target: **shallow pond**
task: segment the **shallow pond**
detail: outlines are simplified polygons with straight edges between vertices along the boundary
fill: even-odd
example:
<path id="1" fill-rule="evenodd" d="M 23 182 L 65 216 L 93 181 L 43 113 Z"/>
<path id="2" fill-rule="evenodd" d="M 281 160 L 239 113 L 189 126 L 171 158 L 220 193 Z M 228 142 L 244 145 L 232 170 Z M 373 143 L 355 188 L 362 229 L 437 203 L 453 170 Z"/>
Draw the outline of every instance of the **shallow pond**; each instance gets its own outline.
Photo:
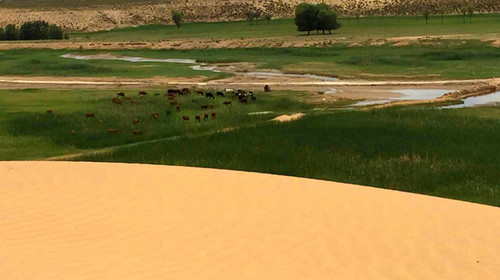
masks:
<path id="1" fill-rule="evenodd" d="M 461 100 L 465 103 L 454 105 L 444 106 L 441 108 L 458 108 L 475 107 L 487 105 L 491 104 L 500 103 L 500 91 L 498 92 L 486 95 L 474 97 L 471 97 Z"/>

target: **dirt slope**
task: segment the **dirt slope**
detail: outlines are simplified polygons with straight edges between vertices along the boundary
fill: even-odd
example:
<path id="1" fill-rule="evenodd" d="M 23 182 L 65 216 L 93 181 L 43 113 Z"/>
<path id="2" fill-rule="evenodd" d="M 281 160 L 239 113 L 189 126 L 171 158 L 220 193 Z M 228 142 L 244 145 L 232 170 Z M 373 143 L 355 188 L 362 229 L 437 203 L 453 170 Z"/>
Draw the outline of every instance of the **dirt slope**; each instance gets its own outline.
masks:
<path id="1" fill-rule="evenodd" d="M 0 275 L 5 279 L 242 279 L 427 279 L 494 280 L 500 273 L 500 208 L 418 195 L 338 183 L 271 175 L 207 169 L 145 165 L 51 162 L 1 162 L 0 215 Z"/>

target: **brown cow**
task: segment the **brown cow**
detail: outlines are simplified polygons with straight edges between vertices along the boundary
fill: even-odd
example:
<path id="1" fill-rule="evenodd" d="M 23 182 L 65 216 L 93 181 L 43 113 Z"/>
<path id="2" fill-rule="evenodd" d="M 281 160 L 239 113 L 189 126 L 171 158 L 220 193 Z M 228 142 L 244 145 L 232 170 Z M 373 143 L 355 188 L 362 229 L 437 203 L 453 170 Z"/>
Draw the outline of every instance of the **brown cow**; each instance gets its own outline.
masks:
<path id="1" fill-rule="evenodd" d="M 201 120 L 201 116 L 197 115 L 196 114 L 195 119 L 196 121 L 200 122 Z"/>
<path id="2" fill-rule="evenodd" d="M 223 104 L 226 105 L 231 105 L 232 102 L 230 101 L 224 101 Z"/>
<path id="3" fill-rule="evenodd" d="M 216 117 L 216 113 L 214 112 L 212 112 L 211 115 L 212 118 L 215 118 Z"/>
<path id="4" fill-rule="evenodd" d="M 209 114 L 207 113 L 205 113 L 204 116 L 204 120 L 205 122 L 208 118 Z"/>
<path id="5" fill-rule="evenodd" d="M 269 85 L 265 85 L 264 87 L 264 91 L 266 92 L 270 92 L 271 91 L 271 87 L 270 89 Z"/>
<path id="6" fill-rule="evenodd" d="M 62 116 L 62 114 L 61 113 L 57 113 L 57 118 L 61 118 Z"/>
<path id="7" fill-rule="evenodd" d="M 133 130 L 133 135 L 141 135 L 144 133 L 141 131 L 137 130 Z"/>
<path id="8" fill-rule="evenodd" d="M 205 110 L 208 109 L 208 105 L 202 105 L 200 106 L 201 110 Z"/>
<path id="9" fill-rule="evenodd" d="M 120 99 L 116 97 L 112 99 L 112 102 L 116 104 L 121 104 L 122 103 L 121 99 Z"/>
<path id="10" fill-rule="evenodd" d="M 153 113 L 152 115 L 154 120 L 157 120 L 159 118 L 159 114 L 157 113 Z"/>
<path id="11" fill-rule="evenodd" d="M 74 130 L 70 130 L 70 134 L 73 134 L 71 135 L 75 134 L 75 131 Z"/>
<path id="12" fill-rule="evenodd" d="M 137 118 L 136 118 L 132 121 L 136 124 L 140 123 L 140 120 Z"/>
<path id="13" fill-rule="evenodd" d="M 98 124 L 101 125 L 103 124 L 103 121 L 102 120 L 98 120 Z"/>
<path id="14" fill-rule="evenodd" d="M 95 117 L 95 113 L 91 112 L 87 113 L 86 112 L 85 116 L 90 118 L 91 117 Z"/>
<path id="15" fill-rule="evenodd" d="M 183 121 L 189 121 L 190 120 L 189 116 L 182 116 Z"/>
<path id="16" fill-rule="evenodd" d="M 108 132 L 112 134 L 114 134 L 118 133 L 118 130 L 116 129 L 109 129 Z"/>
<path id="17" fill-rule="evenodd" d="M 187 88 L 183 88 L 181 91 L 181 92 L 183 95 L 187 95 L 191 94 L 191 91 Z"/>
<path id="18" fill-rule="evenodd" d="M 147 92 L 143 91 L 140 91 L 139 94 L 140 96 L 144 96 L 147 95 Z"/>
<path id="19" fill-rule="evenodd" d="M 179 105 L 176 105 L 176 110 L 180 112 L 181 110 Z"/>
<path id="20" fill-rule="evenodd" d="M 48 114 L 52 114 L 53 112 L 53 110 L 48 110 L 46 111 Z"/>

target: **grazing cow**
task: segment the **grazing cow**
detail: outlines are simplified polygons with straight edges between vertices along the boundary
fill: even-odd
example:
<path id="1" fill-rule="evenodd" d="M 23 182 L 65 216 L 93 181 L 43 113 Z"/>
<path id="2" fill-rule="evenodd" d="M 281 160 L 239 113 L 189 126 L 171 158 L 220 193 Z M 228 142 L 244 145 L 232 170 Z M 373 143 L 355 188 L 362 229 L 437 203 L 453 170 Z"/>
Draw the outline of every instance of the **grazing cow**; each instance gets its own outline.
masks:
<path id="1" fill-rule="evenodd" d="M 205 122 L 208 118 L 209 114 L 208 113 L 204 113 L 204 120 Z"/>
<path id="2" fill-rule="evenodd" d="M 214 118 L 216 117 L 216 113 L 215 112 L 211 112 L 211 117 Z"/>
<path id="3" fill-rule="evenodd" d="M 208 98 L 210 98 L 215 99 L 215 95 L 214 97 L 213 93 L 208 92 L 204 94 L 206 95 L 205 96 Z"/>
<path id="4" fill-rule="evenodd" d="M 219 90 L 216 94 L 217 97 L 225 97 L 224 93 L 220 91 Z"/>
<path id="5" fill-rule="evenodd" d="M 271 91 L 271 87 L 270 89 L 269 85 L 265 85 L 264 87 L 264 91 L 266 92 L 270 92 Z"/>
<path id="6" fill-rule="evenodd" d="M 140 123 L 140 120 L 137 118 L 136 118 L 132 121 L 136 124 Z"/>
<path id="7" fill-rule="evenodd" d="M 168 102 L 172 105 L 178 105 L 178 102 L 174 100 L 171 100 Z"/>
<path id="8" fill-rule="evenodd" d="M 204 96 L 204 93 L 202 91 L 198 91 L 197 94 L 201 96 Z"/>
<path id="9" fill-rule="evenodd" d="M 98 124 L 101 125 L 103 124 L 103 121 L 102 120 L 98 120 Z"/>
<path id="10" fill-rule="evenodd" d="M 171 95 L 169 94 L 175 94 L 175 91 L 172 89 L 168 89 L 167 92 L 167 94 Z"/>
<path id="11" fill-rule="evenodd" d="M 119 97 L 125 97 L 125 93 L 123 92 L 118 92 L 117 95 Z"/>
<path id="12" fill-rule="evenodd" d="M 187 88 L 183 88 L 181 91 L 181 92 L 183 95 L 187 95 L 191 94 L 191 91 Z"/>
<path id="13" fill-rule="evenodd" d="M 171 92 L 169 92 L 164 96 L 168 96 L 170 98 L 174 98 L 175 97 L 175 93 Z"/>
<path id="14" fill-rule="evenodd" d="M 70 134 L 73 135 L 75 134 L 75 131 L 74 130 L 70 130 Z"/>
<path id="15" fill-rule="evenodd" d="M 243 104 L 247 104 L 248 102 L 247 98 L 245 97 L 243 97 L 238 100 Z"/>
<path id="16" fill-rule="evenodd" d="M 122 100 L 116 97 L 112 99 L 112 102 L 116 104 L 122 104 Z"/>
<path id="17" fill-rule="evenodd" d="M 139 94 L 141 96 L 146 96 L 147 94 L 148 93 L 144 91 L 140 91 Z"/>
<path id="18" fill-rule="evenodd" d="M 201 110 L 205 110 L 208 109 L 208 105 L 202 105 L 200 106 Z"/>
<path id="19" fill-rule="evenodd" d="M 48 114 L 52 114 L 53 112 L 53 110 L 48 110 L 46 111 Z"/>
<path id="20" fill-rule="evenodd" d="M 181 110 L 179 105 L 176 105 L 176 110 L 180 112 Z"/>
<path id="21" fill-rule="evenodd" d="M 133 135 L 141 135 L 144 133 L 142 131 L 138 130 L 133 130 Z"/>
<path id="22" fill-rule="evenodd" d="M 231 105 L 232 102 L 230 101 L 224 101 L 223 104 L 226 105 Z"/>
<path id="23" fill-rule="evenodd" d="M 255 97 L 253 92 L 251 91 L 250 90 L 249 94 L 251 98 L 252 101 L 256 101 L 256 97 Z"/>
<path id="24" fill-rule="evenodd" d="M 187 122 L 188 121 L 190 120 L 189 116 L 182 116 L 183 121 Z"/>
<path id="25" fill-rule="evenodd" d="M 195 118 L 196 121 L 200 122 L 201 121 L 201 117 L 198 115 L 196 115 Z"/>
<path id="26" fill-rule="evenodd" d="M 157 113 L 153 113 L 152 115 L 154 120 L 157 120 L 159 118 L 159 114 Z"/>
<path id="27" fill-rule="evenodd" d="M 155 93 L 154 96 L 160 96 L 160 93 Z"/>
<path id="28" fill-rule="evenodd" d="M 62 116 L 62 114 L 61 113 L 57 113 L 57 118 L 61 118 Z"/>
<path id="29" fill-rule="evenodd" d="M 89 118 L 94 117 L 95 117 L 95 113 L 91 112 L 87 113 L 84 115 Z"/>
<path id="30" fill-rule="evenodd" d="M 115 134 L 118 133 L 118 130 L 116 129 L 110 129 L 107 131 L 111 134 Z"/>

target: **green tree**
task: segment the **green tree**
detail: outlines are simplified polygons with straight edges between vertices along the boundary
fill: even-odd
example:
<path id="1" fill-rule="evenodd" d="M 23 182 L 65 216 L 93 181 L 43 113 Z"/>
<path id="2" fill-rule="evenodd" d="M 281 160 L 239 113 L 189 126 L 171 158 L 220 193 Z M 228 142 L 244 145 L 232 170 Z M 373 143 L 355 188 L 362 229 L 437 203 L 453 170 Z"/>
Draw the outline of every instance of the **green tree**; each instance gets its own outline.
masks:
<path id="1" fill-rule="evenodd" d="M 426 23 L 427 25 L 430 17 L 430 13 L 431 15 L 430 9 L 426 8 L 425 8 L 423 12 Z"/>
<path id="2" fill-rule="evenodd" d="M 5 31 L 3 27 L 0 27 L 0 41 L 3 40 L 5 40 Z"/>
<path id="3" fill-rule="evenodd" d="M 307 31 L 309 36 L 311 30 L 312 31 L 316 29 L 316 25 L 317 17 L 319 12 L 317 6 L 307 3 L 301 3 L 296 6 L 295 15 L 295 23 L 299 31 Z"/>
<path id="4" fill-rule="evenodd" d="M 257 22 L 261 15 L 261 11 L 257 11 L 259 10 L 255 11 L 247 11 L 245 14 L 247 21 L 251 24 L 249 25 L 253 25 L 254 20 Z"/>
<path id="5" fill-rule="evenodd" d="M 62 29 L 54 24 L 53 24 L 49 26 L 48 33 L 48 39 L 63 39 L 63 33 Z"/>
<path id="6" fill-rule="evenodd" d="M 49 37 L 49 25 L 50 24 L 45 21 L 29 21 L 31 22 L 26 22 L 20 27 L 19 34 L 19 39 L 24 40 L 39 40 L 48 39 Z"/>
<path id="7" fill-rule="evenodd" d="M 331 30 L 333 30 L 337 29 L 341 27 L 340 23 L 337 22 L 337 17 L 335 13 L 331 8 L 331 7 L 323 3 L 321 3 L 316 6 L 318 10 L 318 14 L 316 20 L 316 30 L 322 30 L 323 34 L 325 34 L 325 30 L 328 30 L 331 35 Z"/>
<path id="8" fill-rule="evenodd" d="M 10 24 L 5 27 L 5 40 L 18 40 L 19 38 L 19 30 L 15 25 L 11 24 Z"/>
<path id="9" fill-rule="evenodd" d="M 475 11 L 475 8 L 473 4 L 469 4 L 468 6 L 467 4 L 467 14 L 469 18 L 469 23 L 473 22 L 472 21 L 472 17 Z"/>
<path id="10" fill-rule="evenodd" d="M 175 24 L 179 30 L 183 22 L 184 16 L 181 12 L 173 11 L 172 12 L 172 19 Z"/>
<path id="11" fill-rule="evenodd" d="M 464 5 L 460 7 L 460 11 L 463 17 L 463 23 L 466 23 L 466 19 L 467 15 L 468 7 L 467 5 Z"/>
<path id="12" fill-rule="evenodd" d="M 264 18 L 267 22 L 268 25 L 270 21 L 271 21 L 272 17 L 272 15 L 268 13 L 264 15 Z"/>

